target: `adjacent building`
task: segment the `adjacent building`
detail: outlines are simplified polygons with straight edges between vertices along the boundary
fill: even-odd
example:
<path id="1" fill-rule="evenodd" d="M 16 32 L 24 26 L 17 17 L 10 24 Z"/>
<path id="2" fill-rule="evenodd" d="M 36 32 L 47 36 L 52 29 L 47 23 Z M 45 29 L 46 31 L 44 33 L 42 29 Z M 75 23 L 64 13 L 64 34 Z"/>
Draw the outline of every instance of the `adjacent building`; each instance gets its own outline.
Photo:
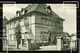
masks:
<path id="1" fill-rule="evenodd" d="M 11 45 L 16 45 L 16 42 L 15 29 L 18 24 L 20 24 L 21 30 L 21 49 L 23 46 L 27 46 L 28 40 L 26 39 L 31 39 L 31 43 L 45 43 L 49 42 L 49 41 L 54 43 L 55 39 L 56 41 L 56 36 L 61 36 L 61 33 L 63 33 L 63 23 L 64 19 L 60 18 L 54 11 L 52 11 L 51 7 L 46 5 L 47 4 L 31 4 L 33 5 L 29 5 L 26 7 L 21 9 L 21 11 L 17 11 L 16 14 L 16 16 L 11 19 L 7 22 L 7 27 L 6 25 L 7 29 L 7 36 L 8 44 Z"/>
<path id="2" fill-rule="evenodd" d="M 7 49 L 4 47 L 6 47 L 7 35 L 6 36 L 7 31 L 6 26 L 8 21 L 6 17 L 4 17 L 3 22 L 3 50 Z"/>

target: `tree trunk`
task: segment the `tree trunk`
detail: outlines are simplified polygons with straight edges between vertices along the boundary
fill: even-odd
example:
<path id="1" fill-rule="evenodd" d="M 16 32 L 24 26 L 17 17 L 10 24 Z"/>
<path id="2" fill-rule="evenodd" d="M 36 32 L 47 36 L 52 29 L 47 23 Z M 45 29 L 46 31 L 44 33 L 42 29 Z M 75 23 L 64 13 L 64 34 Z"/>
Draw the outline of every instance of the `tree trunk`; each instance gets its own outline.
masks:
<path id="1" fill-rule="evenodd" d="M 17 49 L 19 49 L 19 44 L 17 40 Z"/>

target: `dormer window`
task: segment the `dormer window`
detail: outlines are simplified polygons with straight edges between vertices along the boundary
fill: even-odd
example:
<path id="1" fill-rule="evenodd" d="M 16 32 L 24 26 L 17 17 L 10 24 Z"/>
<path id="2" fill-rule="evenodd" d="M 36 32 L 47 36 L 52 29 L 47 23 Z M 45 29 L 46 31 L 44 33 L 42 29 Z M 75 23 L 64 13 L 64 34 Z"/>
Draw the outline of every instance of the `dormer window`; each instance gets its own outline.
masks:
<path id="1" fill-rule="evenodd" d="M 20 12 L 18 10 L 16 13 L 17 18 L 18 17 Z"/>
<path id="2" fill-rule="evenodd" d="M 23 7 L 21 10 L 21 15 L 24 15 L 25 11 Z"/>
<path id="3" fill-rule="evenodd" d="M 28 10 L 25 10 L 25 14 L 27 11 Z"/>
<path id="4" fill-rule="evenodd" d="M 50 13 L 51 12 L 50 9 L 47 9 L 47 12 Z"/>
<path id="5" fill-rule="evenodd" d="M 45 10 L 49 13 L 51 13 L 51 7 L 50 6 L 46 6 Z"/>

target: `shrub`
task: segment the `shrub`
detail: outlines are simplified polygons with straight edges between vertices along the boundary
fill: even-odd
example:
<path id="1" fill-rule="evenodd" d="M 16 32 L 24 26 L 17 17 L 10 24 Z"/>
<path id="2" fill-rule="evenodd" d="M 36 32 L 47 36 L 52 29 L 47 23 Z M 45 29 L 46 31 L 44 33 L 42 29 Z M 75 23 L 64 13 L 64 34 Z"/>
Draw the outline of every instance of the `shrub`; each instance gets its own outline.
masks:
<path id="1" fill-rule="evenodd" d="M 32 43 L 31 46 L 31 50 L 39 49 L 39 44 L 37 43 Z"/>

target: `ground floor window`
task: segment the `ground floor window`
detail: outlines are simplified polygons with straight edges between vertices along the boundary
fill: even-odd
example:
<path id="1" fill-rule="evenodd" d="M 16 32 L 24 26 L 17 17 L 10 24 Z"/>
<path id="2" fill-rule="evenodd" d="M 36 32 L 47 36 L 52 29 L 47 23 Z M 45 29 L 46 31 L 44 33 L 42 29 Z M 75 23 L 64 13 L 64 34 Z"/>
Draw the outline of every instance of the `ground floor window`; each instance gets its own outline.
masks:
<path id="1" fill-rule="evenodd" d="M 41 32 L 41 33 L 40 37 L 41 41 L 47 41 L 48 40 L 48 36 L 47 32 Z"/>
<path id="2" fill-rule="evenodd" d="M 15 35 L 11 34 L 10 35 L 9 37 L 10 41 L 16 41 L 16 39 Z"/>
<path id="3" fill-rule="evenodd" d="M 22 45 L 26 45 L 25 40 L 26 39 L 22 39 Z"/>

